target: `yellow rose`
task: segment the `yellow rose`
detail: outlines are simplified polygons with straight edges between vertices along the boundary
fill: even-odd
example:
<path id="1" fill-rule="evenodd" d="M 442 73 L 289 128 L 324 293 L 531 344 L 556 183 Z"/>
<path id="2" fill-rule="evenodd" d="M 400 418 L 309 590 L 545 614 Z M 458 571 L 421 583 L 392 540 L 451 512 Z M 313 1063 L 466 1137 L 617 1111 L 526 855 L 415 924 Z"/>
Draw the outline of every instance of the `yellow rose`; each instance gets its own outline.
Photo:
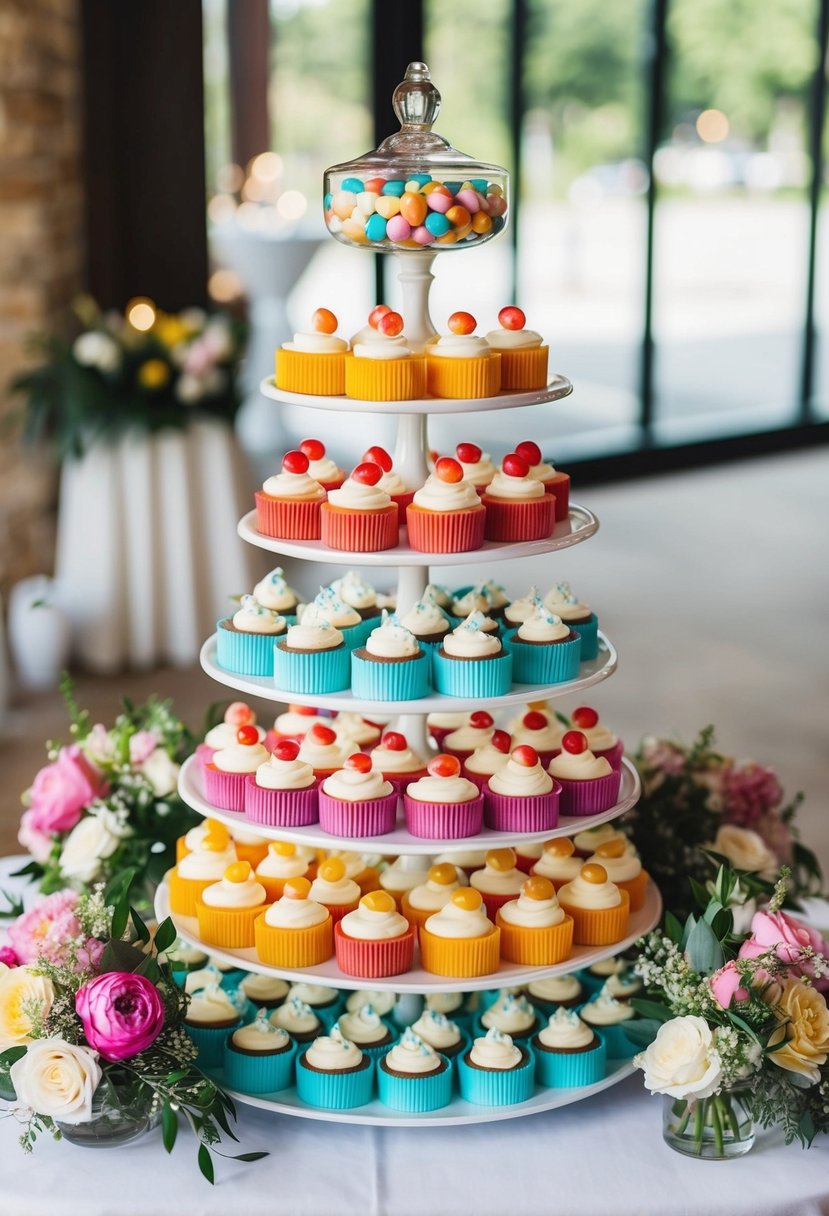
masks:
<path id="1" fill-rule="evenodd" d="M 192 331 L 179 315 L 158 312 L 152 330 L 153 334 L 162 344 L 171 349 L 189 337 Z"/>
<path id="2" fill-rule="evenodd" d="M 170 377 L 170 370 L 168 366 L 163 360 L 155 358 L 146 361 L 139 367 L 137 375 L 138 380 L 142 387 L 151 390 L 159 389 L 167 383 Z"/>
<path id="3" fill-rule="evenodd" d="M 787 1020 L 770 1036 L 769 1047 L 785 1044 L 770 1054 L 770 1059 L 783 1069 L 797 1073 L 809 1078 L 810 1083 L 817 1083 L 820 1077 L 819 1069 L 826 1061 L 829 1054 L 829 1010 L 822 994 L 799 980 L 788 980 L 782 986 L 777 1004 Z"/>
<path id="4" fill-rule="evenodd" d="M 32 1029 L 35 1023 L 42 1020 L 50 1011 L 54 998 L 54 990 L 51 982 L 47 977 L 36 974 L 33 967 L 26 965 L 9 970 L 0 977 L 0 1051 L 29 1042 Z"/>

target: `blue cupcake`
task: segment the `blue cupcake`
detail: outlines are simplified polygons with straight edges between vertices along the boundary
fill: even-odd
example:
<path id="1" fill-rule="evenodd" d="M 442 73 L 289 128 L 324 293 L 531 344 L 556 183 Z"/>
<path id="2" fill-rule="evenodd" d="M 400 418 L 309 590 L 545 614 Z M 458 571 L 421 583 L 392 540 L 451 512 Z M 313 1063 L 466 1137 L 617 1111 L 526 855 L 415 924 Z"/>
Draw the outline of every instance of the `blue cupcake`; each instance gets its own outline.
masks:
<path id="1" fill-rule="evenodd" d="M 219 620 L 217 624 L 217 640 L 216 661 L 219 666 L 233 674 L 256 676 L 272 676 L 274 669 L 274 644 L 286 636 L 289 625 L 287 619 L 275 611 L 261 605 L 253 596 L 244 595 L 239 608 L 233 616 Z"/>
<path id="2" fill-rule="evenodd" d="M 308 625 L 321 624 L 332 626 L 341 632 L 347 649 L 352 650 L 363 643 L 373 627 L 374 621 L 363 618 L 357 608 L 343 600 L 333 585 L 321 589 L 312 602 L 305 606 L 299 618 L 302 624 Z"/>
<path id="3" fill-rule="evenodd" d="M 276 642 L 273 660 L 273 673 L 275 686 L 286 693 L 330 693 L 348 689 L 350 677 L 350 651 L 340 631 L 327 623 L 309 624 L 302 622 L 288 628 L 285 638 Z"/>
<path id="4" fill-rule="evenodd" d="M 267 1010 L 263 1008 L 258 1011 L 254 1021 L 240 1027 L 228 1035 L 224 1043 L 223 1074 L 225 1083 L 231 1089 L 251 1094 L 261 1094 L 285 1089 L 293 1083 L 294 1061 L 297 1049 L 288 1032 L 271 1024 Z"/>
<path id="5" fill-rule="evenodd" d="M 627 1037 L 624 1026 L 636 1017 L 635 1011 L 629 1004 L 615 999 L 607 984 L 579 1010 L 582 1019 L 605 1043 L 608 1057 L 612 1059 L 626 1059 L 631 1057 L 640 1049 Z"/>
<path id="6" fill-rule="evenodd" d="M 292 623 L 299 599 L 298 593 L 288 585 L 282 567 L 275 567 L 254 586 L 253 595 L 260 604 L 281 614 Z"/>
<path id="7" fill-rule="evenodd" d="M 494 1028 L 510 1036 L 513 1041 L 519 1044 L 525 1044 L 540 1027 L 540 1020 L 534 1007 L 523 994 L 502 989 L 493 1002 L 489 1003 L 473 1026 L 473 1035 L 485 1035 L 490 1029 Z"/>
<path id="8" fill-rule="evenodd" d="M 381 624 L 371 632 L 364 646 L 353 651 L 351 657 L 351 688 L 355 697 L 375 701 L 407 701 L 421 698 L 430 691 L 430 661 L 427 652 L 421 648 L 416 637 L 394 617 L 384 611 Z"/>
<path id="9" fill-rule="evenodd" d="M 569 583 L 561 580 L 543 596 L 545 607 L 558 616 L 581 638 L 581 661 L 590 661 L 598 656 L 598 618 L 588 605 L 579 601 L 573 593 Z"/>
<path id="10" fill-rule="evenodd" d="M 215 983 L 192 993 L 185 1017 L 184 1028 L 198 1050 L 197 1062 L 200 1067 L 210 1070 L 220 1067 L 223 1061 L 224 1045 L 229 1034 L 239 1028 L 243 1020 L 239 1004 L 233 1000 L 230 994 Z"/>
<path id="11" fill-rule="evenodd" d="M 398 1038 L 397 1030 L 377 1013 L 371 1003 L 366 1002 L 355 1009 L 347 1010 L 340 1015 L 336 1024 L 343 1038 L 355 1043 L 363 1053 L 376 1062 L 395 1044 Z"/>
<path id="12" fill-rule="evenodd" d="M 512 654 L 514 680 L 518 683 L 543 685 L 560 683 L 578 678 L 582 645 L 581 638 L 553 612 L 546 608 L 540 597 L 536 596 L 531 614 L 515 629 L 507 631 L 504 641 L 505 648 Z"/>
<path id="13" fill-rule="evenodd" d="M 458 1058 L 460 1093 L 466 1101 L 479 1105 L 498 1106 L 511 1105 L 528 1100 L 533 1095 L 535 1062 L 531 1048 L 513 1043 L 511 1036 L 491 1028 L 484 1037 L 476 1038 L 469 1050 Z"/>
<path id="14" fill-rule="evenodd" d="M 442 645 L 433 656 L 433 679 L 436 690 L 445 695 L 468 698 L 487 698 L 504 695 L 509 691 L 512 680 L 512 659 L 497 637 L 482 630 L 484 615 L 476 611 L 446 636 Z"/>
<path id="15" fill-rule="evenodd" d="M 459 1056 L 468 1049 L 470 1042 L 469 1037 L 457 1022 L 435 1009 L 425 1008 L 411 1027 L 412 1032 L 450 1062 L 454 1069 Z"/>
<path id="16" fill-rule="evenodd" d="M 299 1099 L 311 1106 L 336 1110 L 348 1109 L 364 1105 L 372 1099 L 374 1076 L 374 1062 L 353 1043 L 345 1039 L 335 1025 L 329 1035 L 319 1037 L 304 1051 L 299 1054 L 296 1064 L 296 1088 Z"/>
<path id="17" fill-rule="evenodd" d="M 335 1024 L 345 1006 L 345 993 L 340 990 L 309 982 L 297 982 L 291 986 L 286 1003 L 296 998 L 309 1007 L 320 1021 L 326 1033 Z"/>
<path id="18" fill-rule="evenodd" d="M 536 1077 L 539 1084 L 557 1088 L 590 1085 L 604 1078 L 607 1054 L 604 1040 L 581 1019 L 576 1011 L 560 1008 L 549 1018 L 548 1023 L 531 1040 L 536 1059 Z"/>
<path id="19" fill-rule="evenodd" d="M 364 641 L 380 618 L 381 609 L 378 605 L 378 596 L 375 588 L 356 571 L 351 570 L 341 577 L 332 581 L 330 586 L 342 602 L 359 613 L 362 624 L 362 633 L 360 637 L 360 645 Z"/>
<path id="20" fill-rule="evenodd" d="M 396 1045 L 384 1054 L 377 1065 L 378 1092 L 381 1102 L 389 1108 L 407 1112 L 423 1112 L 437 1110 L 449 1104 L 452 1092 L 452 1071 L 448 1060 L 407 1027 Z"/>
<path id="21" fill-rule="evenodd" d="M 504 593 L 502 602 L 503 588 L 492 582 L 482 583 L 457 589 L 454 593 L 450 611 L 457 624 L 464 621 L 474 612 L 480 612 L 484 616 L 483 631 L 500 636 L 499 619 L 508 600 Z"/>
<path id="22" fill-rule="evenodd" d="M 442 644 L 445 637 L 457 624 L 457 620 L 438 604 L 432 593 L 427 589 L 422 598 L 403 614 L 399 616 L 400 623 L 415 636 L 420 646 L 429 656 L 431 672 L 434 653 Z"/>

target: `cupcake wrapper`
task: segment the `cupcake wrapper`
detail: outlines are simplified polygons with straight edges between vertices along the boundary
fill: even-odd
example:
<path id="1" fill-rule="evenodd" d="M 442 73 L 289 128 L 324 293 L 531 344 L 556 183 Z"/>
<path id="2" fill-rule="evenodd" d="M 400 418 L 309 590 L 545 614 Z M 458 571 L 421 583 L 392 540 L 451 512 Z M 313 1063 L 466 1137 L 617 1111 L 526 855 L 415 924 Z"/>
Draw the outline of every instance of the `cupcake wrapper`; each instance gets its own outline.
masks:
<path id="1" fill-rule="evenodd" d="M 367 1104 L 372 1098 L 375 1064 L 369 1058 L 369 1067 L 354 1072 L 342 1073 L 333 1072 L 329 1073 L 316 1072 L 304 1067 L 300 1055 L 296 1067 L 296 1091 L 302 1101 L 312 1106 L 337 1110 L 358 1107 Z"/>
<path id="2" fill-rule="evenodd" d="M 195 1026 L 185 1023 L 184 1028 L 198 1050 L 197 1063 L 200 1068 L 213 1069 L 222 1066 L 224 1051 L 224 1046 L 228 1036 L 243 1023 L 241 1017 L 233 1026 L 220 1028 Z"/>
<path id="3" fill-rule="evenodd" d="M 298 652 L 276 647 L 274 653 L 274 681 L 277 688 L 286 692 L 313 693 L 330 693 L 344 690 L 349 687 L 350 669 L 350 650 L 344 645 L 333 649 L 310 652 Z"/>
<path id="4" fill-rule="evenodd" d="M 196 917 L 196 900 L 208 886 L 212 885 L 217 879 L 208 879 L 202 880 L 181 878 L 174 868 L 166 875 L 169 891 L 170 909 L 174 914 L 190 917 Z"/>
<path id="5" fill-rule="evenodd" d="M 617 1025 L 603 1026 L 593 1026 L 594 1031 L 604 1044 L 607 1058 L 616 1060 L 630 1058 L 640 1049 L 639 1045 L 633 1043 L 625 1032 L 625 1025 L 630 1023 L 622 1023 Z"/>
<path id="6" fill-rule="evenodd" d="M 374 552 L 393 548 L 398 544 L 399 536 L 397 506 L 392 503 L 386 508 L 374 511 L 365 511 L 337 509 L 325 502 L 321 511 L 321 540 L 328 548 L 361 552 Z"/>
<path id="7" fill-rule="evenodd" d="M 491 658 L 477 659 L 447 659 L 437 653 L 433 656 L 435 689 L 445 695 L 468 698 L 489 698 L 504 695 L 509 692 L 513 669 L 512 658 L 508 650 Z"/>
<path id="8" fill-rule="evenodd" d="M 229 949 L 242 949 L 254 947 L 254 922 L 263 910 L 263 905 L 252 908 L 218 908 L 207 906 L 200 897 L 195 904 L 200 938 L 205 945 Z"/>
<path id="9" fill-rule="evenodd" d="M 369 941 L 345 936 L 339 922 L 334 929 L 335 952 L 338 966 L 347 975 L 364 978 L 382 978 L 403 973 L 410 970 L 413 961 L 415 933 L 413 927 L 400 937 L 381 941 Z"/>
<path id="10" fill-rule="evenodd" d="M 590 620 L 584 623 L 574 623 L 570 624 L 571 629 L 578 634 L 581 639 L 581 661 L 589 661 L 595 659 L 598 654 L 598 618 L 593 613 Z"/>
<path id="11" fill-rule="evenodd" d="M 288 1049 L 274 1054 L 248 1055 L 232 1049 L 229 1035 L 224 1045 L 223 1066 L 223 1081 L 228 1088 L 250 1094 L 263 1094 L 285 1089 L 293 1084 L 294 1066 L 297 1048 L 292 1040 Z"/>
<path id="12" fill-rule="evenodd" d="M 320 924 L 300 929 L 282 929 L 267 925 L 264 912 L 254 922 L 255 946 L 259 959 L 267 965 L 292 969 L 316 966 L 327 961 L 333 955 L 333 928 L 330 916 Z"/>
<path id="13" fill-rule="evenodd" d="M 409 893 L 405 892 L 398 902 L 401 913 L 406 917 L 410 924 L 414 926 L 418 933 L 430 916 L 434 914 L 435 909 L 421 909 L 413 907 L 409 900 Z"/>
<path id="14" fill-rule="evenodd" d="M 488 776 L 476 773 L 471 771 L 464 764 L 462 767 L 462 775 L 475 784 L 482 793 L 486 792 Z"/>
<path id="15" fill-rule="evenodd" d="M 501 351 L 501 390 L 509 392 L 526 392 L 546 387 L 548 380 L 548 368 L 549 346 L 543 345 L 533 348 Z"/>
<path id="16" fill-rule="evenodd" d="M 236 674 L 255 676 L 272 676 L 274 669 L 274 646 L 277 641 L 284 639 L 285 631 L 280 634 L 256 634 L 238 633 L 223 627 L 223 621 L 217 623 L 217 637 L 216 660 L 218 665 L 228 671 Z"/>
<path id="17" fill-rule="evenodd" d="M 555 502 L 553 497 L 545 493 L 541 497 L 526 502 L 499 500 L 487 494 L 481 499 L 486 507 L 485 538 L 490 541 L 505 542 L 515 542 L 545 539 L 551 535 L 555 522 Z"/>
<path id="18" fill-rule="evenodd" d="M 247 818 L 252 822 L 273 827 L 298 827 L 313 824 L 318 821 L 318 793 L 319 783 L 316 779 L 312 785 L 304 789 L 275 790 L 257 786 L 254 775 L 247 775 L 244 794 L 244 810 Z"/>
<path id="19" fill-rule="evenodd" d="M 601 1080 L 605 1074 L 607 1054 L 604 1041 L 598 1032 L 599 1044 L 591 1050 L 582 1052 L 564 1053 L 539 1049 L 535 1051 L 536 1065 L 536 1077 L 539 1084 L 553 1088 L 564 1088 L 591 1085 Z"/>
<path id="20" fill-rule="evenodd" d="M 278 539 L 303 540 L 320 540 L 322 499 L 315 501 L 295 501 L 274 498 L 258 490 L 254 495 L 257 513 L 257 530 L 263 535 Z"/>
<path id="21" fill-rule="evenodd" d="M 359 900 L 355 900 L 352 904 L 338 905 L 324 904 L 328 911 L 334 924 L 342 920 L 345 915 L 352 911 L 356 910 L 359 905 Z"/>
<path id="22" fill-rule="evenodd" d="M 418 699 L 427 695 L 430 689 L 430 658 L 424 651 L 414 658 L 400 662 L 385 663 L 362 658 L 352 652 L 351 659 L 351 688 L 355 697 L 375 701 L 405 701 Z"/>
<path id="23" fill-rule="evenodd" d="M 204 768 L 202 776 L 205 800 L 216 808 L 243 813 L 245 808 L 245 793 L 247 773 L 225 773 L 211 765 Z"/>
<path id="24" fill-rule="evenodd" d="M 520 846 L 516 846 L 516 868 L 525 873 L 529 874 L 532 867 L 538 859 L 537 858 L 525 855 L 520 852 Z"/>
<path id="25" fill-rule="evenodd" d="M 569 475 L 557 472 L 555 476 L 544 482 L 545 492 L 555 497 L 555 519 L 557 523 L 567 520 L 569 516 L 569 502 L 570 480 Z"/>
<path id="26" fill-rule="evenodd" d="M 391 1075 L 378 1064 L 377 1071 L 378 1090 L 380 1101 L 389 1108 L 412 1113 L 433 1111 L 449 1105 L 452 1095 L 452 1069 L 450 1065 L 431 1075 L 404 1077 Z"/>
<path id="27" fill-rule="evenodd" d="M 621 781 L 621 770 L 615 770 L 605 776 L 579 781 L 558 778 L 561 786 L 560 811 L 562 815 L 581 817 L 599 813 L 612 807 L 618 800 Z"/>
<path id="28" fill-rule="evenodd" d="M 419 838 L 441 840 L 457 839 L 476 835 L 480 832 L 483 821 L 483 795 L 462 803 L 434 803 L 411 799 L 407 793 L 404 797 L 404 806 L 407 829 L 411 835 Z"/>
<path id="29" fill-rule="evenodd" d="M 275 377 L 277 387 L 291 392 L 329 396 L 345 394 L 345 352 L 313 353 L 277 348 L 275 355 Z"/>
<path id="30" fill-rule="evenodd" d="M 608 749 L 593 749 L 595 756 L 607 759 L 614 769 L 620 769 L 624 752 L 624 745 L 621 740 L 617 740 L 617 743 L 612 747 Z"/>
<path id="31" fill-rule="evenodd" d="M 268 853 L 268 842 L 264 841 L 257 843 L 244 843 L 237 840 L 234 843 L 236 850 L 238 860 L 243 861 L 249 861 L 254 871 Z"/>
<path id="32" fill-rule="evenodd" d="M 495 793 L 487 786 L 484 792 L 484 821 L 487 826 L 497 831 L 522 833 L 551 830 L 557 827 L 559 816 L 560 786 L 554 781 L 553 788 L 549 793 L 520 797 Z"/>
<path id="33" fill-rule="evenodd" d="M 524 1047 L 527 1057 L 521 1066 L 508 1070 L 484 1070 L 471 1067 L 462 1056 L 458 1061 L 459 1085 L 462 1098 L 477 1105 L 496 1106 L 511 1105 L 528 1100 L 533 1095 L 535 1065 L 534 1056 L 530 1048 Z"/>
<path id="34" fill-rule="evenodd" d="M 427 389 L 431 395 L 443 398 L 469 399 L 493 396 L 498 392 L 501 382 L 501 354 L 493 351 L 488 356 L 471 358 L 427 357 Z"/>
<path id="35" fill-rule="evenodd" d="M 484 937 L 468 939 L 456 939 L 442 938 L 432 934 L 424 925 L 419 934 L 422 969 L 434 974 L 462 978 L 472 978 L 496 973 L 499 969 L 500 945 L 500 930 L 496 927 Z"/>
<path id="36" fill-rule="evenodd" d="M 462 765 L 464 761 L 468 759 L 473 753 L 475 749 L 460 749 L 445 745 L 442 750 L 446 753 L 454 756 L 461 761 Z"/>
<path id="37" fill-rule="evenodd" d="M 639 911 L 644 906 L 649 876 L 643 868 L 635 879 L 617 882 L 617 886 L 628 893 L 631 912 Z"/>
<path id="38" fill-rule="evenodd" d="M 573 919 L 573 944 L 579 946 L 598 946 L 611 945 L 621 940 L 626 934 L 629 917 L 629 897 L 626 891 L 620 891 L 622 902 L 617 907 L 606 909 L 591 909 L 575 907 L 558 898 L 563 911 Z"/>
<path id="39" fill-rule="evenodd" d="M 583 657 L 581 637 L 572 635 L 569 640 L 545 646 L 523 644 L 516 636 L 517 630 L 513 629 L 504 635 L 502 642 L 506 650 L 513 656 L 513 677 L 516 683 L 545 684 L 558 683 L 578 678 L 579 666 Z"/>
<path id="40" fill-rule="evenodd" d="M 509 924 L 497 912 L 495 921 L 501 931 L 501 957 L 506 961 L 527 966 L 551 966 L 565 961 L 571 955 L 573 940 L 573 920 L 567 915 L 560 924 L 542 928 L 530 928 Z"/>
<path id="41" fill-rule="evenodd" d="M 406 509 L 413 499 L 414 495 L 414 490 L 409 492 L 396 495 L 391 495 L 392 501 L 397 505 L 398 511 L 398 527 L 404 526 L 406 522 Z"/>
<path id="42" fill-rule="evenodd" d="M 520 892 L 516 892 L 509 894 L 494 894 L 481 891 L 483 902 L 487 915 L 491 921 L 495 922 L 497 913 L 505 904 L 513 900 L 517 899 Z"/>
<path id="43" fill-rule="evenodd" d="M 201 768 L 211 762 L 217 749 L 209 746 L 205 743 L 201 743 L 197 746 L 195 754 Z"/>
<path id="44" fill-rule="evenodd" d="M 349 353 L 345 359 L 345 395 L 353 399 L 377 401 L 392 401 L 418 399 L 426 395 L 426 360 L 421 356 L 410 356 L 399 359 L 374 359 L 356 356 Z"/>
<path id="45" fill-rule="evenodd" d="M 383 835 L 394 830 L 396 825 L 398 798 L 395 792 L 379 798 L 355 802 L 331 797 L 321 788 L 319 794 L 319 822 L 322 829 L 334 836 L 351 838 Z"/>
<path id="46" fill-rule="evenodd" d="M 286 879 L 261 875 L 257 875 L 257 879 L 265 889 L 267 902 L 273 903 L 280 899 L 284 891 L 284 887 Z"/>
<path id="47" fill-rule="evenodd" d="M 443 512 L 424 510 L 411 503 L 406 512 L 408 538 L 411 548 L 421 552 L 442 553 L 454 553 L 479 549 L 483 543 L 486 512 L 482 506 L 451 512 Z"/>

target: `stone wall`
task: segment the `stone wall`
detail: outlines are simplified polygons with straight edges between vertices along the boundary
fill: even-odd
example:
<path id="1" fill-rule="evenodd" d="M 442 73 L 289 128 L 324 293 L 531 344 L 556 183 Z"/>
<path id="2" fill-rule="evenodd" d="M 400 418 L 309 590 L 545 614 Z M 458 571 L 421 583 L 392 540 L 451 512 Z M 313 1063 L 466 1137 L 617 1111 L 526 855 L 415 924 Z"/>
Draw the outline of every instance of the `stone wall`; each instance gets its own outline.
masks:
<path id="1" fill-rule="evenodd" d="M 67 326 L 71 301 L 80 289 L 83 269 L 80 94 L 81 72 L 79 0 L 0 0 L 0 595 L 24 574 L 52 571 L 57 474 L 51 461 L 22 452 L 15 434 L 7 430 L 8 420 L 20 404 L 7 392 L 8 381 L 27 364 L 25 345 L 30 334 L 56 331 Z"/>

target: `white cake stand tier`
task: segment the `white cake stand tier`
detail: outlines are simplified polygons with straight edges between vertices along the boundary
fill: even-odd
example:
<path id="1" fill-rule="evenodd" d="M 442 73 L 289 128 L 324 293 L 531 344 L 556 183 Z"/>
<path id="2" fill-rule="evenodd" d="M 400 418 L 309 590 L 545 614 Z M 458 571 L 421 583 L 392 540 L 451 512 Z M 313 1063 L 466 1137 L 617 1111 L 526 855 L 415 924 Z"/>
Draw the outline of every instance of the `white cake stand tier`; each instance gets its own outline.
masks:
<path id="1" fill-rule="evenodd" d="M 275 828 L 256 823 L 236 812 L 216 809 L 204 798 L 198 760 L 193 756 L 184 763 L 179 776 L 178 790 L 182 800 L 203 816 L 221 821 L 232 828 L 244 828 L 266 839 L 286 840 L 319 849 L 343 849 L 390 856 L 417 854 L 431 856 L 448 852 L 461 852 L 501 847 L 507 844 L 520 849 L 521 844 L 529 845 L 562 836 L 569 836 L 617 818 L 635 805 L 640 793 L 640 783 L 635 767 L 628 760 L 623 760 L 622 779 L 619 801 L 607 810 L 590 816 L 562 816 L 556 829 L 524 834 L 505 833 L 486 828 L 476 836 L 447 840 L 436 840 L 414 837 L 407 831 L 401 811 L 395 830 L 378 837 L 344 838 L 333 836 L 316 824 L 293 828 Z"/>
<path id="2" fill-rule="evenodd" d="M 259 386 L 263 395 L 281 403 L 347 414 L 353 412 L 371 414 L 390 414 L 420 416 L 471 413 L 541 405 L 565 398 L 573 392 L 573 385 L 565 375 L 555 374 L 545 388 L 524 392 L 504 393 L 490 397 L 471 399 L 460 399 L 429 397 L 395 402 L 362 400 L 341 396 L 322 396 L 285 391 L 276 387 L 273 377 L 265 378 Z"/>
<path id="3" fill-rule="evenodd" d="M 451 991 L 473 991 L 523 985 L 542 978 L 566 974 L 583 968 L 628 948 L 643 934 L 654 928 L 661 918 L 662 900 L 656 888 L 649 883 L 644 908 L 630 915 L 627 936 L 609 947 L 575 947 L 570 957 L 563 963 L 547 967 L 528 967 L 501 961 L 498 971 L 482 977 L 462 978 L 440 976 L 423 970 L 416 946 L 414 967 L 404 974 L 382 979 L 349 976 L 342 972 L 333 957 L 318 966 L 294 970 L 262 964 L 253 948 L 233 950 L 208 946 L 199 937 L 197 919 L 173 914 L 172 919 L 179 936 L 187 943 L 232 967 L 301 982 L 310 981 L 335 988 L 389 991 L 399 994 L 421 994 Z M 167 881 L 161 883 L 156 893 L 155 910 L 160 922 L 170 914 Z"/>

